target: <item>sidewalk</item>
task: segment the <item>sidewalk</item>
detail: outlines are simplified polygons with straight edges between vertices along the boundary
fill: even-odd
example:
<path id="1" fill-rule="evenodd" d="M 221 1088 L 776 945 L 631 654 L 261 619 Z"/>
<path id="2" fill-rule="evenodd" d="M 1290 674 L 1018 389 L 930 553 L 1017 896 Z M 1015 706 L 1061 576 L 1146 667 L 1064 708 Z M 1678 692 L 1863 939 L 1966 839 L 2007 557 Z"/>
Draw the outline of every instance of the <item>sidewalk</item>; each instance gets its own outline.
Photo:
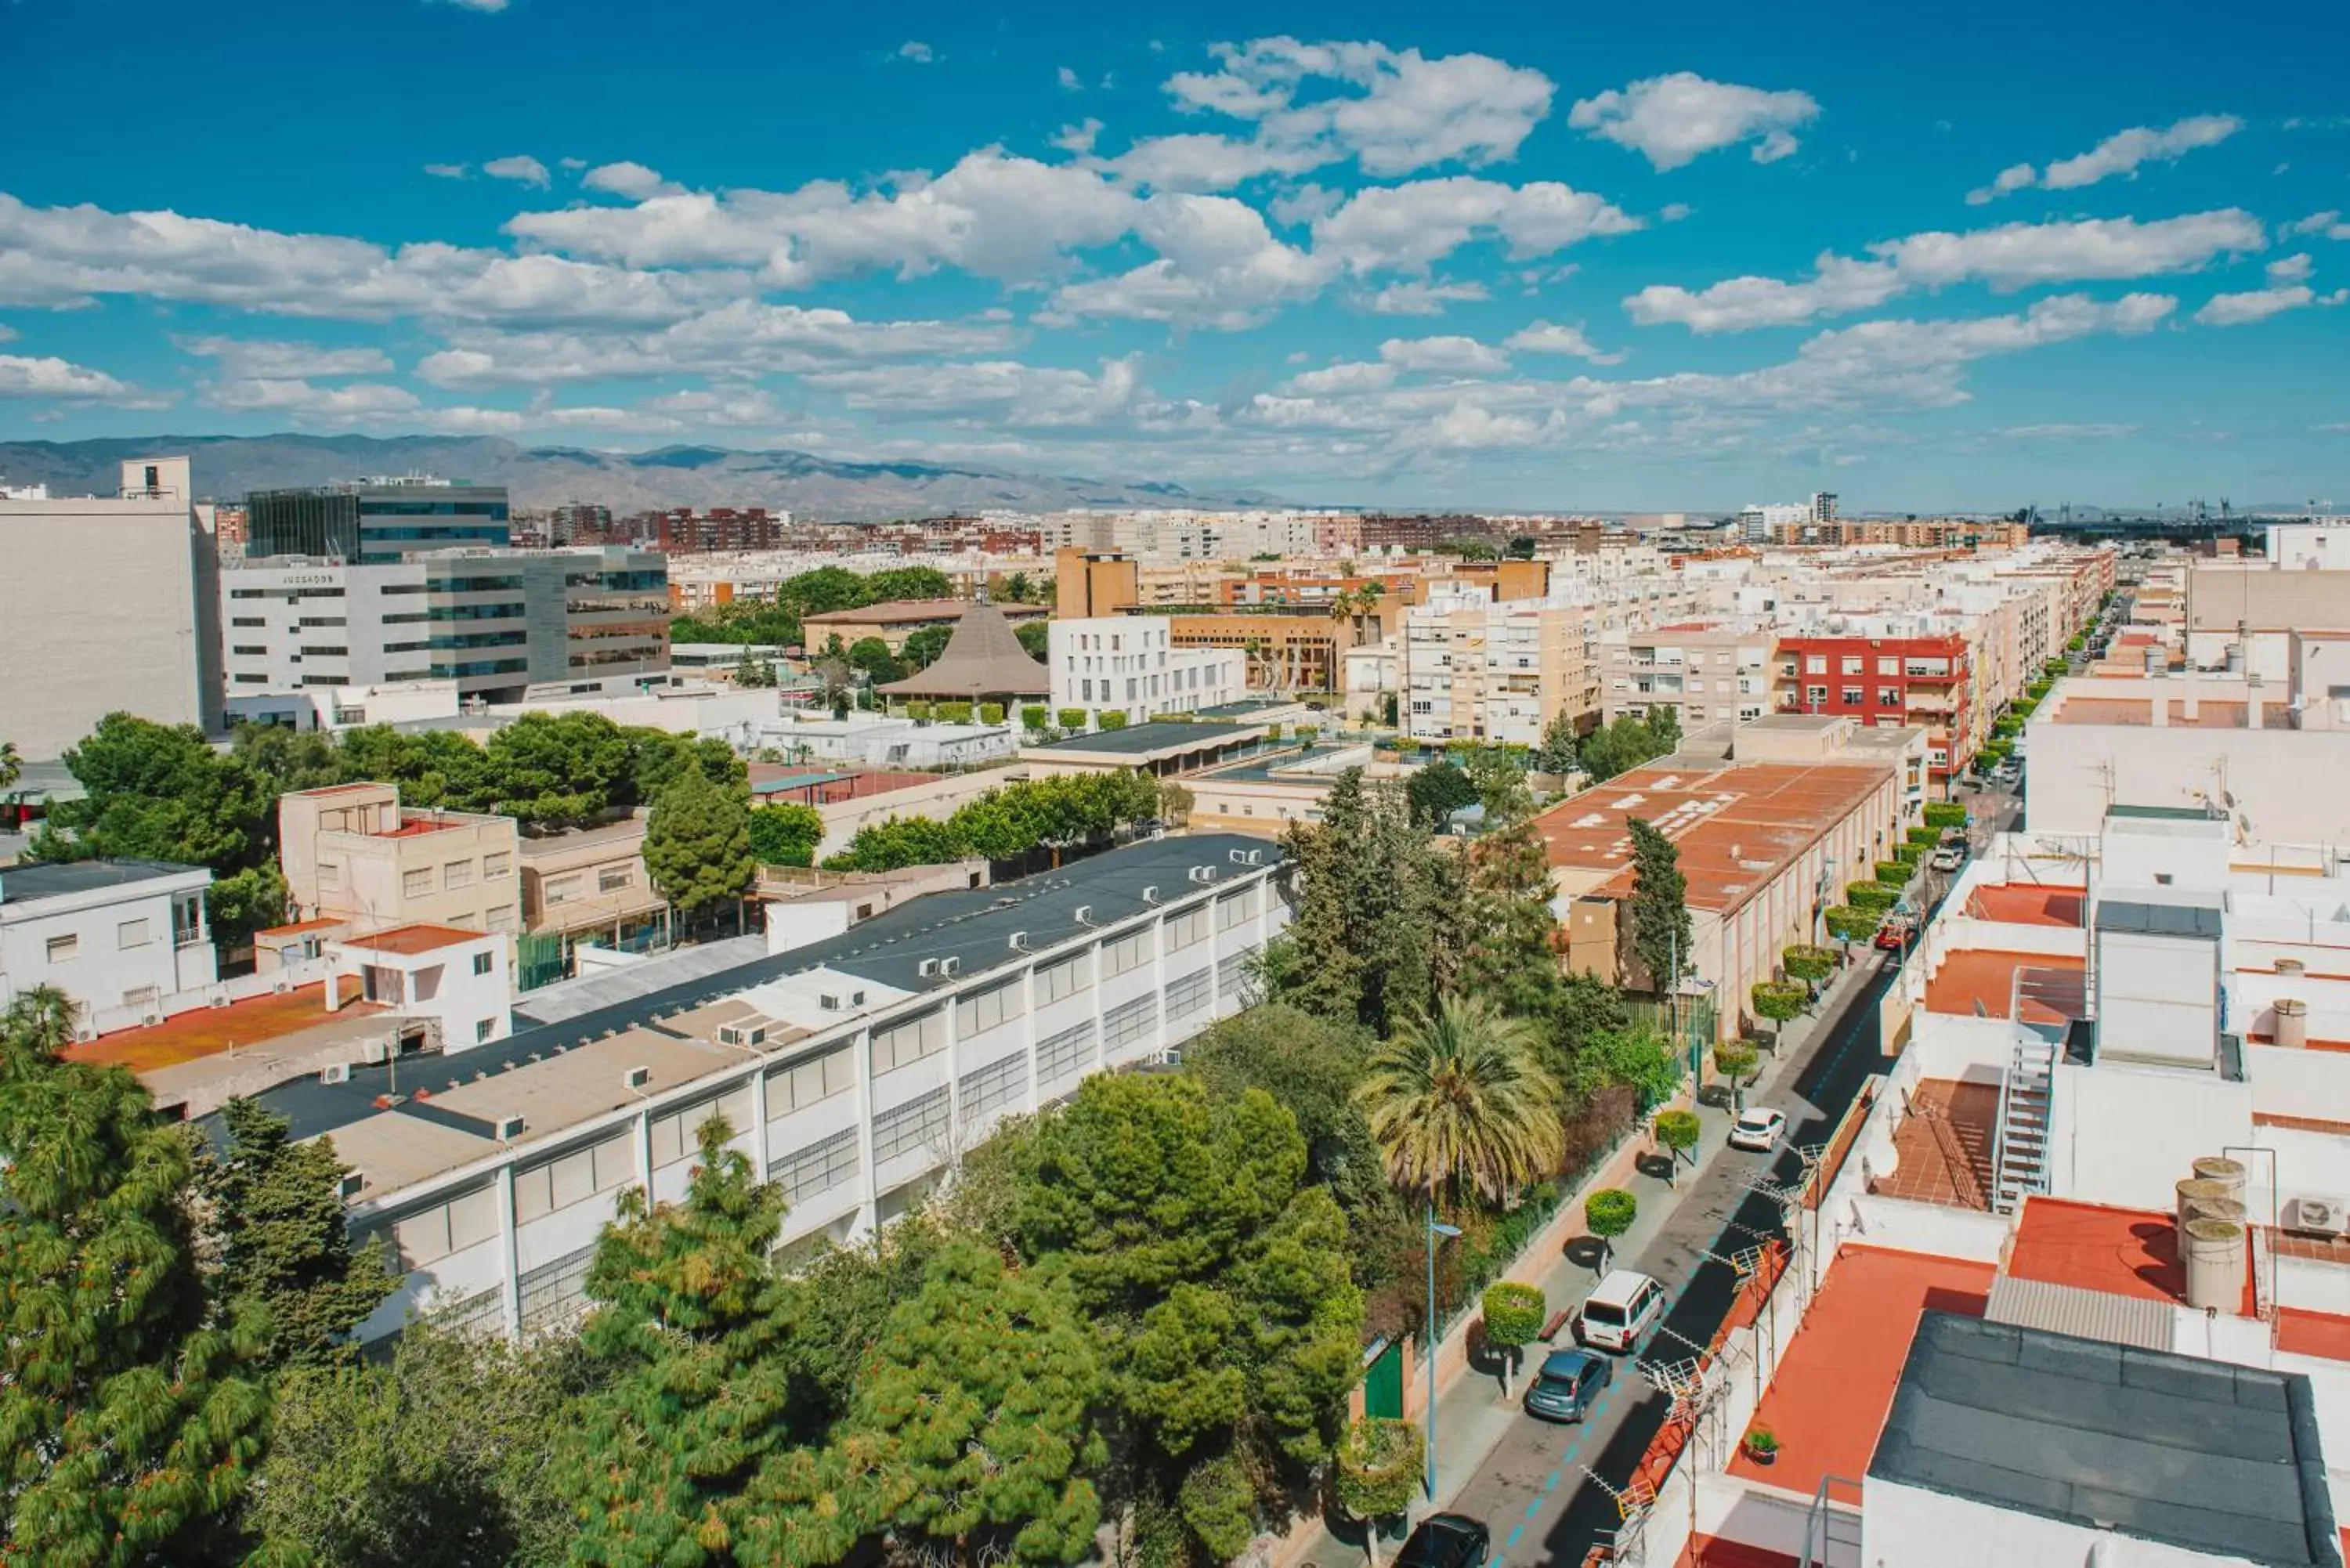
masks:
<path id="1" fill-rule="evenodd" d="M 1415 1499 L 1413 1519 L 1445 1508 L 1484 1471 L 1494 1450 L 1524 1417 L 1515 1398 L 1503 1399 L 1499 1376 L 1464 1364 L 1440 1377 L 1437 1408 L 1438 1487 L 1434 1502 Z M 1724 1152 L 1732 1116 L 1726 1097 L 1718 1105 L 1700 1105 L 1701 1141 L 1670 1182 L 1646 1168 L 1620 1182 L 1640 1200 L 1636 1222 L 1611 1248 L 1614 1262 L 1636 1259 L 1670 1226 L 1680 1205 Z M 1778 1049 L 1762 1054 L 1757 1081 L 1745 1091 L 1745 1104 L 1756 1105 L 1794 1074 L 1830 1021 L 1837 1019 L 1852 993 L 1876 978 L 1883 956 L 1863 947 L 1807 1013 L 1784 1026 Z M 1576 1306 L 1604 1272 L 1578 1222 L 1569 1245 L 1537 1276 L 1551 1314 Z M 1360 1546 L 1334 1537 L 1318 1519 L 1281 1556 L 1283 1561 L 1313 1563 L 1322 1568 L 1342 1568 L 1361 1559 Z M 1528 1346 L 1513 1381 L 1518 1393 L 1544 1354 L 1573 1343 L 1565 1330 L 1555 1343 Z M 1570 1206 L 1578 1214 L 1596 1182 L 1575 1195 Z M 1644 1157 L 1640 1164 L 1661 1172 L 1662 1163 Z M 1407 1377 L 1420 1376 L 1425 1362 L 1418 1360 Z M 1462 1334 L 1475 1316 L 1473 1310 L 1453 1334 Z M 1635 1134 L 1634 1145 L 1646 1150 L 1650 1140 Z M 1791 1108 L 1790 1123 L 1800 1124 L 1804 1116 Z"/>

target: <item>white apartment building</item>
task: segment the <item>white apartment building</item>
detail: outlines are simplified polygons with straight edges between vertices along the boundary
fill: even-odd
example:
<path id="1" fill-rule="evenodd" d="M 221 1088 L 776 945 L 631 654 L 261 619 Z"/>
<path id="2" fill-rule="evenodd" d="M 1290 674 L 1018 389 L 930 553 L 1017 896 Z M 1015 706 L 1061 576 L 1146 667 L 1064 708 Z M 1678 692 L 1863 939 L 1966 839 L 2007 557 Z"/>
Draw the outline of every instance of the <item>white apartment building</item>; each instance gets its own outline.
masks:
<path id="1" fill-rule="evenodd" d="M 1286 921 L 1277 848 L 1237 835 L 1198 835 L 1146 841 L 1022 883 L 936 893 L 876 914 L 836 936 L 452 1056 L 347 1064 L 255 1097 L 295 1100 L 359 1175 L 348 1210 L 355 1231 L 390 1241 L 405 1283 L 360 1331 L 369 1340 L 392 1332 L 418 1308 L 515 1334 L 563 1325 L 582 1311 L 587 1266 L 622 1189 L 642 1186 L 657 1202 L 683 1196 L 703 1122 L 721 1115 L 760 1179 L 780 1182 L 790 1202 L 779 1241 L 854 1240 L 921 1203 L 952 1164 L 1005 1117 L 1055 1104 L 1090 1074 L 1167 1059 L 1196 1033 L 1250 1001 L 1249 960 Z M 381 1104 L 393 1071 L 407 1099 Z"/>
<path id="2" fill-rule="evenodd" d="M 1404 614 L 1399 715 L 1407 733 L 1417 739 L 1535 744 L 1552 721 L 1564 713 L 1587 731 L 1603 710 L 1598 649 L 1602 639 L 1667 622 L 1689 613 L 1699 594 L 1696 587 L 1671 577 L 1637 577 L 1602 587 L 1575 584 L 1555 587 L 1546 598 L 1495 601 L 1490 588 L 1449 583 Z"/>
<path id="3" fill-rule="evenodd" d="M 165 724 L 192 723 L 213 734 L 222 729 L 215 549 L 191 505 L 189 459 L 168 457 L 125 461 L 119 493 L 108 497 L 54 497 L 35 486 L 0 499 L 0 691 L 7 692 L 0 733 L 28 761 L 56 759 L 88 734 L 106 713 L 120 711 Z M 91 607 L 103 604 L 106 628 L 102 649 L 94 654 L 88 631 Z"/>
<path id="4" fill-rule="evenodd" d="M 55 987 L 78 1004 L 85 1028 L 123 1027 L 196 1004 L 186 993 L 203 993 L 216 982 L 215 952 L 204 918 L 204 894 L 213 878 L 208 868 L 131 859 L 0 867 L 0 1006 L 36 987 Z"/>
<path id="5" fill-rule="evenodd" d="M 1166 713 L 1191 713 L 1241 701 L 1246 696 L 1246 651 L 1239 648 L 1174 649 L 1168 617 L 1138 616 L 1055 619 L 1049 626 L 1048 655 L 1054 711 L 1084 709 L 1089 728 L 1106 711 L 1123 712 L 1131 723 Z"/>
<path id="6" fill-rule="evenodd" d="M 536 686 L 561 691 L 629 691 L 667 679 L 669 605 L 665 556 L 650 551 L 587 548 L 561 550 L 454 549 L 374 564 L 283 556 L 253 557 L 221 574 L 218 601 L 230 697 L 453 679 L 463 699 L 516 701 Z"/>

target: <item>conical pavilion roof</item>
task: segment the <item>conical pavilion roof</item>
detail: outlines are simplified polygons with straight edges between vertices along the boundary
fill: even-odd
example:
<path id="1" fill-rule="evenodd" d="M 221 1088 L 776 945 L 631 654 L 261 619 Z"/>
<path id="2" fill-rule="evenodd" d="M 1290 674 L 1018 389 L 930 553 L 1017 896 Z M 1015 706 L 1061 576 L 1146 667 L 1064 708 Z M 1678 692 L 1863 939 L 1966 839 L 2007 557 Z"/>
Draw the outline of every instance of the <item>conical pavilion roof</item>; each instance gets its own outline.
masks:
<path id="1" fill-rule="evenodd" d="M 1024 650 L 1012 626 L 991 602 L 976 601 L 963 612 L 940 658 L 922 671 L 879 688 L 886 694 L 918 698 L 975 699 L 980 697 L 1047 695 L 1051 690 L 1049 670 Z"/>

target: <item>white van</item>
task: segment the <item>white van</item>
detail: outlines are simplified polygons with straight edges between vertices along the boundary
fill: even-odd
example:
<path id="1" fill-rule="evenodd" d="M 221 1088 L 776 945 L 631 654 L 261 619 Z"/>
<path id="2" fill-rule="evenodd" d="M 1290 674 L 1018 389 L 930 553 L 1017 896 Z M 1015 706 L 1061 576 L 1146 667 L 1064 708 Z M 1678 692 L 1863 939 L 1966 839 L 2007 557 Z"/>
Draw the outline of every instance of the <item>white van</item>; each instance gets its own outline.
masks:
<path id="1" fill-rule="evenodd" d="M 1607 1274 L 1585 1300 L 1578 1324 L 1579 1337 L 1586 1345 L 1619 1352 L 1633 1350 L 1649 1327 L 1661 1316 L 1665 1303 L 1665 1291 L 1655 1279 L 1635 1271 L 1617 1270 Z"/>

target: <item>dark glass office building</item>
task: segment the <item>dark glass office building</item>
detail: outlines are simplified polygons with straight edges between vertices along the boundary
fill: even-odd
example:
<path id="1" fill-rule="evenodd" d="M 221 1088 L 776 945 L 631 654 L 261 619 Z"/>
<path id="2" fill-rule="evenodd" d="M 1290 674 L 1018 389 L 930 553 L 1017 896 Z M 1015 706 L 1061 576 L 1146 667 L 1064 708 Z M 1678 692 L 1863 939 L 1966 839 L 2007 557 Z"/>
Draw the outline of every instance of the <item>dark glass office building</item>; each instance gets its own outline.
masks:
<path id="1" fill-rule="evenodd" d="M 511 544 L 508 493 L 504 487 L 462 484 L 433 479 L 400 478 L 249 493 L 247 499 L 247 558 L 294 556 L 358 564 L 394 563 L 416 553 L 458 547 L 506 547 Z"/>

